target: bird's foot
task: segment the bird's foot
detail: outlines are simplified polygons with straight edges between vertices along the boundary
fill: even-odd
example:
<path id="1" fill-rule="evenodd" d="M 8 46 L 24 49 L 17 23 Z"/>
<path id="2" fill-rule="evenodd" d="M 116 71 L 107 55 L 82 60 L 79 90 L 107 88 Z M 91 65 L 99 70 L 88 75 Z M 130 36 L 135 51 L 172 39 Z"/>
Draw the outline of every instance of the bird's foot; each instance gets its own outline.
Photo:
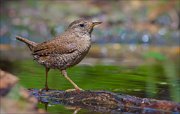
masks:
<path id="1" fill-rule="evenodd" d="M 43 90 L 48 91 L 49 89 L 50 88 L 46 87 L 41 90 Z"/>
<path id="2" fill-rule="evenodd" d="M 77 92 L 84 91 L 84 90 L 80 88 L 77 88 L 73 89 L 68 89 L 64 91 L 69 92 L 76 91 Z"/>
<path id="3" fill-rule="evenodd" d="M 44 87 L 46 88 L 39 89 L 39 93 L 42 93 L 45 89 L 46 93 L 49 89 L 48 87 Z"/>

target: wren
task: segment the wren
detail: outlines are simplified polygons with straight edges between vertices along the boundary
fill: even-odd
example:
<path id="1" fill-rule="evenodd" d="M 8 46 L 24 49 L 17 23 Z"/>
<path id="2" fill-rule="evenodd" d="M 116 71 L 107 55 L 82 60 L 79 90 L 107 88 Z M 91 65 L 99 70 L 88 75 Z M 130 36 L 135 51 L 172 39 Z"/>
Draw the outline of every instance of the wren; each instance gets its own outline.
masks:
<path id="1" fill-rule="evenodd" d="M 49 69 L 59 69 L 62 74 L 74 87 L 76 91 L 78 91 L 83 90 L 77 86 L 68 76 L 66 70 L 68 68 L 73 66 L 77 64 L 85 57 L 89 50 L 91 46 L 91 35 L 94 26 L 103 23 L 101 22 L 94 22 L 90 20 L 82 19 L 78 19 L 80 20 L 76 20 L 69 25 L 65 32 L 51 40 L 44 42 L 40 43 L 36 43 L 32 41 L 30 41 L 25 38 L 18 36 L 15 38 L 25 43 L 29 48 L 34 58 L 34 60 L 45 67 L 46 75 L 45 88 L 44 88 L 46 91 L 49 90 L 47 81 Z"/>

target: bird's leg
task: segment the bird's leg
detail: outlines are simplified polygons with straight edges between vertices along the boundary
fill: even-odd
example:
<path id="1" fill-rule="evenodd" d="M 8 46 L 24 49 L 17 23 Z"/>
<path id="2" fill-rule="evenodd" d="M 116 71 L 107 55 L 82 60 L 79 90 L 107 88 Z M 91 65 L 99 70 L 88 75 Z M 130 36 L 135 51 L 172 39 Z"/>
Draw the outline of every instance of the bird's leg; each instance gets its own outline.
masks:
<path id="1" fill-rule="evenodd" d="M 46 68 L 45 71 L 46 71 L 46 75 L 45 88 L 39 90 L 39 94 L 42 94 L 43 89 L 44 90 L 48 91 L 49 90 L 47 81 L 48 75 L 48 71 L 49 73 L 50 68 Z"/>
<path id="2" fill-rule="evenodd" d="M 80 91 L 82 91 L 82 89 L 77 86 L 68 76 L 66 70 L 61 70 L 62 75 L 74 86 L 75 90 L 79 92 Z M 70 89 L 70 91 L 71 91 L 71 90 Z"/>
<path id="3" fill-rule="evenodd" d="M 48 68 L 46 68 L 46 77 L 45 86 L 45 90 L 48 91 L 49 90 L 47 81 L 48 77 L 48 73 L 50 69 Z"/>

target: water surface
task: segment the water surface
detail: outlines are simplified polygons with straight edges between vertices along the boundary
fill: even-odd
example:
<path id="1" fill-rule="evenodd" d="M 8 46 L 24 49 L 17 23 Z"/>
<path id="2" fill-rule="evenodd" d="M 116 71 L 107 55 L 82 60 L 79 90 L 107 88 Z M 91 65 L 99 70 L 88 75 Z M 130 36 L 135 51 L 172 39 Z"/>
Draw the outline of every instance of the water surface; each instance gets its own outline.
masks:
<path id="1" fill-rule="evenodd" d="M 179 80 L 174 80 L 174 82 L 169 81 L 168 77 L 164 74 L 164 70 L 162 64 L 148 65 L 142 65 L 135 67 L 129 67 L 113 65 L 106 65 L 100 64 L 98 65 L 79 65 L 74 67 L 67 70 L 69 76 L 77 85 L 85 90 L 104 90 L 113 92 L 117 93 L 122 93 L 136 96 L 141 97 L 145 97 L 166 100 L 179 100 L 178 95 L 179 94 L 177 90 L 179 90 L 178 84 Z M 38 88 L 40 89 L 44 87 L 45 79 L 45 68 L 38 64 L 34 61 L 30 60 L 24 60 L 15 64 L 19 66 L 15 73 L 20 79 L 20 84 L 27 88 Z M 64 90 L 69 89 L 74 87 L 60 74 L 59 70 L 50 70 L 49 74 L 48 81 L 49 88 L 53 89 Z M 74 107 L 68 107 L 61 104 L 51 104 L 43 103 L 39 102 L 38 107 L 45 109 L 49 112 L 66 113 L 73 113 L 76 108 Z M 79 110 L 78 114 L 79 113 L 97 113 L 99 112 L 94 112 L 84 109 Z M 172 83 L 174 84 L 174 91 L 171 87 Z M 178 79 L 180 77 L 175 77 Z"/>

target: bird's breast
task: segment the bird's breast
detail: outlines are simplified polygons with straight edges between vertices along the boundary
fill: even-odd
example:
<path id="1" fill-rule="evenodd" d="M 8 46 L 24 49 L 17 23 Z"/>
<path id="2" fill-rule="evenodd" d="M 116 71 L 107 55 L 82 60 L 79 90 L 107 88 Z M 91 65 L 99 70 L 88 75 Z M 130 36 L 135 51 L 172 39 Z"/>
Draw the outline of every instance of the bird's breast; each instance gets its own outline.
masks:
<path id="1" fill-rule="evenodd" d="M 71 56 L 71 60 L 72 60 L 70 64 L 68 66 L 70 65 L 71 66 L 78 64 L 86 55 L 88 52 L 91 46 L 91 42 L 90 37 L 83 37 L 80 39 L 78 39 L 77 44 L 77 49 L 73 54 L 73 56 Z"/>
<path id="2" fill-rule="evenodd" d="M 91 46 L 91 40 L 90 36 L 85 34 L 86 35 L 81 35 L 83 36 L 79 37 L 77 43 L 78 41 L 77 46 L 78 51 L 82 52 L 86 52 L 89 51 L 89 50 Z"/>

